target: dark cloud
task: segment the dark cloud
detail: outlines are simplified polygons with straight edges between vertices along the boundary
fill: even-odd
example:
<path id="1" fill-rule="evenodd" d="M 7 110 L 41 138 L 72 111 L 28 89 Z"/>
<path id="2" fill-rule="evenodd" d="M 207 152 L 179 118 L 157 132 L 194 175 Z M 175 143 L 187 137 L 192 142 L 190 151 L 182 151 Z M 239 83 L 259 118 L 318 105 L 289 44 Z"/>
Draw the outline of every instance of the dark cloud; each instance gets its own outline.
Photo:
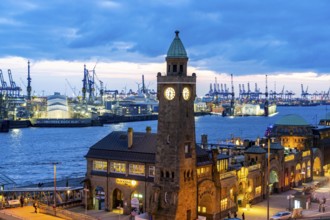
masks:
<path id="1" fill-rule="evenodd" d="M 76 60 L 93 58 L 139 62 L 140 58 L 153 60 L 166 53 L 169 45 L 174 37 L 174 30 L 180 29 L 180 35 L 189 54 L 191 63 L 201 68 L 213 70 L 219 72 L 234 72 L 238 74 L 246 74 L 264 71 L 268 72 L 289 71 L 304 71 L 329 72 L 328 57 L 330 57 L 330 25 L 329 0 L 308 1 L 292 0 L 267 1 L 253 0 L 248 1 L 228 0 L 217 1 L 207 0 L 202 2 L 185 0 L 181 1 L 167 0 L 134 1 L 122 0 L 118 1 L 102 0 L 50 1 L 36 0 L 15 2 L 8 0 L 3 0 L 0 4 L 1 11 L 0 20 L 0 57 L 11 56 L 20 56 L 36 59 L 55 59 Z"/>

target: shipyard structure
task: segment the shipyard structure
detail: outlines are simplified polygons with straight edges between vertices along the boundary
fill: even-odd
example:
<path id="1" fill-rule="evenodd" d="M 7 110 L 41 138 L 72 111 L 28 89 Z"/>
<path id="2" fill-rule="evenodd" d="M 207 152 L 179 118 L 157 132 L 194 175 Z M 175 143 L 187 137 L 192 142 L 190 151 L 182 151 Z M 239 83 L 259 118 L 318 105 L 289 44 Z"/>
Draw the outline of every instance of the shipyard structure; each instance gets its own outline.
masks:
<path id="1" fill-rule="evenodd" d="M 196 73 L 189 75 L 187 71 L 188 56 L 177 31 L 174 39 L 168 50 L 166 60 L 166 74 L 157 73 L 157 95 L 159 102 L 159 112 L 157 133 L 153 133 L 148 126 L 145 132 L 134 132 L 133 127 L 125 131 L 114 131 L 92 146 L 86 155 L 87 165 L 87 171 L 85 180 L 86 204 L 89 209 L 100 209 L 128 214 L 133 213 L 143 213 L 145 219 L 169 220 L 196 219 L 218 219 L 236 211 L 239 206 L 244 207 L 265 200 L 270 194 L 279 193 L 312 181 L 316 176 L 321 178 L 328 169 L 330 159 L 324 156 L 330 146 L 330 126 L 324 126 L 317 128 L 310 125 L 297 115 L 288 115 L 266 130 L 265 137 L 254 141 L 233 140 L 229 143 L 208 143 L 206 134 L 202 136 L 202 143 L 196 143 L 194 114 L 193 105 L 196 94 Z M 291 200 L 292 208 L 306 208 L 307 194 Z"/>

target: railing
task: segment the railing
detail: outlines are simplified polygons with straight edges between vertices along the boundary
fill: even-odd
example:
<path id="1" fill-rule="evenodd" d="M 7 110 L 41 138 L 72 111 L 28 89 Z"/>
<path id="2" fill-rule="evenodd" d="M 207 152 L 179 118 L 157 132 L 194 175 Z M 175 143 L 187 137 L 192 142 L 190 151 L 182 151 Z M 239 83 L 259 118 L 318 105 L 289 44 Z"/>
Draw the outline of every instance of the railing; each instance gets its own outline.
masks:
<path id="1" fill-rule="evenodd" d="M 221 174 L 220 175 L 220 179 L 223 179 L 232 178 L 236 176 L 234 171 L 230 171 L 232 172 L 228 172 Z"/>
<path id="2" fill-rule="evenodd" d="M 251 172 L 256 170 L 260 170 L 261 165 L 259 164 L 255 164 L 257 165 L 252 165 L 248 167 L 248 171 Z"/>

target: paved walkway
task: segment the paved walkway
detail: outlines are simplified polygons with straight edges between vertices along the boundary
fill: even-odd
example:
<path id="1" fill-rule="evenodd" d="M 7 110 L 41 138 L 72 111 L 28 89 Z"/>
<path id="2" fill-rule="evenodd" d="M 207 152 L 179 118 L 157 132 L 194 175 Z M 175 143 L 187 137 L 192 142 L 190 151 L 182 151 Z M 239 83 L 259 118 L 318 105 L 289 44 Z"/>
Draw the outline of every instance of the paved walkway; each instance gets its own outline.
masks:
<path id="1" fill-rule="evenodd" d="M 317 198 L 321 199 L 326 197 L 325 212 L 319 212 L 319 203 L 311 203 L 311 207 L 307 210 L 302 210 L 303 217 L 311 219 L 315 218 L 322 217 L 322 219 L 330 219 L 330 184 L 328 184 L 317 189 L 316 188 L 315 194 Z M 287 198 L 288 195 L 292 195 L 296 192 L 301 190 L 302 187 L 284 192 L 280 194 L 274 194 L 270 196 L 269 209 L 269 217 L 270 217 L 279 211 L 286 211 L 289 207 L 289 201 Z M 263 220 L 267 219 L 267 199 L 257 204 L 251 206 L 253 207 L 249 209 L 244 208 L 240 208 L 237 214 L 239 218 L 242 218 L 243 211 L 245 215 L 245 220 Z"/>
<path id="2" fill-rule="evenodd" d="M 56 220 L 63 219 L 54 216 L 48 215 L 41 213 L 35 213 L 34 211 L 34 207 L 30 206 L 23 206 L 25 207 L 9 208 L 1 210 L 0 211 L 0 219 L 13 220 L 21 219 L 28 220 Z"/>
<path id="3" fill-rule="evenodd" d="M 49 215 L 42 213 L 36 213 L 34 212 L 34 208 L 31 206 L 23 206 L 25 207 L 9 208 L 1 210 L 0 211 L 0 220 L 4 219 L 7 220 L 59 220 L 63 218 L 61 218 L 50 215 Z M 124 215 L 119 214 L 111 212 L 107 212 L 102 210 L 88 210 L 87 214 L 93 217 L 98 220 L 129 220 L 130 216 Z M 78 213 L 85 214 L 85 209 L 82 207 L 75 207 L 68 210 L 70 211 Z"/>

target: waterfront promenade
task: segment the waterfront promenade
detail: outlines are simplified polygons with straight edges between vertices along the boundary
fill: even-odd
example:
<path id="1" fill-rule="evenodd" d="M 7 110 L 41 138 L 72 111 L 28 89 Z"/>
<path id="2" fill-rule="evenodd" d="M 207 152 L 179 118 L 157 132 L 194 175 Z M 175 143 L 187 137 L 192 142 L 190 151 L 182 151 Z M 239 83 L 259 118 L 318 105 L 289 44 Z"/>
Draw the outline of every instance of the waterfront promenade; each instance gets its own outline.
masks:
<path id="1" fill-rule="evenodd" d="M 34 210 L 33 206 L 29 205 L 28 206 L 13 208 L 6 209 L 0 210 L 0 220 L 4 219 L 5 220 L 59 220 L 64 218 L 61 218 L 46 214 L 42 213 L 35 213 Z M 131 216 L 123 215 L 111 212 L 107 212 L 103 210 L 89 210 L 86 214 L 92 218 L 88 218 L 88 220 L 129 220 Z M 70 211 L 77 213 L 85 214 L 85 211 L 83 207 L 74 207 L 76 208 L 71 208 Z M 80 219 L 78 220 L 82 220 L 84 219 Z"/>
<path id="2" fill-rule="evenodd" d="M 41 213 L 35 214 L 33 206 L 26 206 L 22 208 L 20 207 L 0 210 L 0 219 L 13 220 L 21 219 L 28 220 L 51 220 L 62 219 L 52 216 Z M 315 194 L 317 198 L 326 198 L 325 212 L 319 212 L 318 207 L 318 203 L 311 203 L 311 207 L 307 210 L 303 210 L 303 217 L 298 219 L 330 219 L 330 183 L 329 183 L 315 190 Z M 270 217 L 274 214 L 279 211 L 284 211 L 288 208 L 289 204 L 287 198 L 288 195 L 293 195 L 297 191 L 299 191 L 303 188 L 301 187 L 284 192 L 280 194 L 272 194 L 270 198 L 270 204 L 269 215 Z M 243 211 L 245 215 L 245 220 L 267 220 L 267 199 L 262 202 L 254 205 L 250 209 L 244 208 L 239 208 L 237 215 L 240 219 Z M 119 214 L 111 212 L 107 212 L 102 210 L 88 210 L 87 215 L 91 217 L 96 220 L 130 220 L 130 216 L 124 215 Z M 81 206 L 69 209 L 72 212 L 84 214 L 85 212 L 84 208 Z"/>

